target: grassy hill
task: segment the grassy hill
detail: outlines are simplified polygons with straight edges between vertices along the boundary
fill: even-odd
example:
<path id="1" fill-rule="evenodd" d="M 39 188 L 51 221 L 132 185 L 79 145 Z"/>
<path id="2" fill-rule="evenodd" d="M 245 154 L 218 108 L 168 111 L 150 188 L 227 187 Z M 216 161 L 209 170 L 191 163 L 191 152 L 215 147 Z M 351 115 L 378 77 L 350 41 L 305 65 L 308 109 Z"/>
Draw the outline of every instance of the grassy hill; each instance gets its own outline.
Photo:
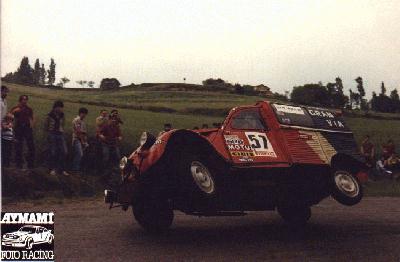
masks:
<path id="1" fill-rule="evenodd" d="M 146 130 L 157 134 L 166 122 L 172 123 L 175 128 L 192 128 L 206 123 L 210 125 L 215 122 L 221 122 L 224 118 L 225 113 L 232 107 L 247 104 L 252 104 L 265 98 L 257 96 L 247 96 L 232 94 L 226 92 L 198 91 L 194 88 L 184 91 L 168 89 L 164 90 L 162 86 L 153 87 L 123 88 L 113 91 L 91 90 L 81 90 L 65 89 L 59 90 L 18 85 L 5 83 L 11 90 L 8 99 L 10 108 L 17 103 L 18 95 L 25 94 L 30 96 L 30 104 L 33 108 L 36 116 L 35 137 L 39 151 L 44 151 L 46 142 L 43 132 L 43 118 L 50 110 L 54 100 L 59 99 L 65 101 L 65 111 L 67 119 L 67 125 L 66 129 L 70 139 L 71 121 L 76 116 L 78 108 L 84 106 L 90 110 L 87 121 L 90 130 L 89 135 L 94 135 L 94 123 L 99 111 L 104 108 L 110 110 L 114 108 L 118 108 L 124 121 L 123 129 L 124 141 L 122 150 L 126 153 L 130 152 L 136 146 L 140 133 Z M 353 131 L 358 142 L 367 134 L 371 135 L 374 143 L 379 146 L 389 138 L 393 138 L 400 149 L 400 120 L 385 119 L 386 114 L 378 114 L 381 119 L 365 118 L 361 115 L 355 114 L 346 118 L 346 121 Z M 392 114 L 387 118 L 400 117 Z"/>
<path id="2" fill-rule="evenodd" d="M 43 131 L 43 119 L 50 110 L 55 99 L 65 100 L 65 109 L 67 123 L 66 127 L 68 142 L 71 146 L 71 121 L 77 114 L 78 109 L 83 106 L 89 109 L 87 120 L 89 135 L 93 137 L 95 133 L 95 119 L 101 109 L 109 109 L 118 108 L 124 122 L 122 128 L 123 136 L 122 153 L 128 154 L 137 147 L 140 134 L 144 131 L 149 131 L 156 134 L 163 128 L 163 124 L 167 122 L 172 123 L 175 128 L 192 128 L 206 123 L 210 125 L 215 122 L 221 122 L 224 118 L 223 114 L 230 108 L 238 105 L 251 104 L 266 98 L 255 96 L 243 96 L 231 94 L 225 92 L 164 90 L 160 88 L 124 88 L 114 91 L 88 90 L 56 90 L 11 84 L 6 84 L 11 90 L 8 97 L 9 108 L 17 104 L 17 98 L 24 93 L 30 96 L 29 104 L 34 110 L 36 121 L 34 129 L 34 133 L 39 164 L 44 160 L 47 144 L 45 135 Z M 381 144 L 389 138 L 393 138 L 400 150 L 400 121 L 392 118 L 400 118 L 396 114 L 380 114 L 376 116 L 383 119 L 366 118 L 356 112 L 346 117 L 346 121 L 353 131 L 358 142 L 367 134 L 371 135 L 379 153 Z M 400 196 L 400 184 L 389 181 L 382 181 L 368 184 L 368 194 L 374 196 Z M 46 177 L 46 172 L 39 169 L 34 172 Z M 89 183 L 91 187 L 96 188 L 96 183 L 89 180 L 84 183 Z M 77 191 L 81 190 L 82 185 L 77 185 Z M 44 177 L 38 180 L 43 181 Z M 10 177 L 14 177 L 11 173 Z"/>

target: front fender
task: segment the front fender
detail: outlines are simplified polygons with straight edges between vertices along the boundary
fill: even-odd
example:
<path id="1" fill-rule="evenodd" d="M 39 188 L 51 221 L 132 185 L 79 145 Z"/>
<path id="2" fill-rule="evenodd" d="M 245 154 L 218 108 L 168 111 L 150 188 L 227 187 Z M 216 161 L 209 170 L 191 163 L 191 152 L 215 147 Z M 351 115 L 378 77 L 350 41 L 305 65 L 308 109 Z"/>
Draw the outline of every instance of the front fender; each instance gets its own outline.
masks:
<path id="1" fill-rule="evenodd" d="M 150 148 L 150 149 L 143 152 L 138 148 L 129 158 L 136 167 L 140 174 L 144 173 L 150 169 L 150 168 L 166 159 L 166 155 L 173 154 L 180 150 L 185 149 L 182 147 L 190 147 L 197 146 L 200 144 L 211 151 L 215 151 L 215 150 L 208 140 L 199 134 L 190 130 L 180 129 L 175 129 L 177 130 L 172 130 L 158 137 L 156 141 Z"/>

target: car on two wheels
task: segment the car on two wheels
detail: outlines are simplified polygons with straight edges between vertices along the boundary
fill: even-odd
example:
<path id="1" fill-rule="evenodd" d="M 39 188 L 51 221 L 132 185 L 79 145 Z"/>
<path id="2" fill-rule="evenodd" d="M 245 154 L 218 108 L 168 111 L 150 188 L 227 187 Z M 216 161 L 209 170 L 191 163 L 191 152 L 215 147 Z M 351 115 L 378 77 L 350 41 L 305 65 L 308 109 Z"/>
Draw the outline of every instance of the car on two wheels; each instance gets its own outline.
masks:
<path id="1" fill-rule="evenodd" d="M 138 223 L 147 230 L 153 232 L 163 231 L 169 228 L 173 220 L 173 210 L 179 210 L 189 215 L 204 216 L 226 216 L 243 215 L 247 211 L 277 210 L 284 220 L 290 224 L 301 225 L 307 222 L 311 215 L 311 207 L 330 195 L 341 204 L 352 206 L 360 202 L 363 196 L 362 182 L 366 180 L 367 167 L 358 151 L 353 134 L 343 120 L 342 112 L 328 109 L 276 103 L 263 101 L 249 106 L 240 106 L 232 109 L 220 128 L 193 130 L 175 129 L 156 137 L 147 132 L 142 133 L 139 147 L 128 157 L 121 158 L 121 182 L 117 188 L 105 191 L 105 200 L 112 206 L 118 202 L 125 211 L 132 205 L 133 214 Z"/>

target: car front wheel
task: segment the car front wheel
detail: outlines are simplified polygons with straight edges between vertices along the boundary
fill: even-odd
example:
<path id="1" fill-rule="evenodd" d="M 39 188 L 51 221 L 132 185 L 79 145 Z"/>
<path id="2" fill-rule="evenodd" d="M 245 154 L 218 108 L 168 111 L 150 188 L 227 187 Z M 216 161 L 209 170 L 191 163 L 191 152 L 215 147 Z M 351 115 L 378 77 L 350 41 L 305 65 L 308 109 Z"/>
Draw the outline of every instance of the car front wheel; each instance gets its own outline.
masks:
<path id="1" fill-rule="evenodd" d="M 33 244 L 33 239 L 30 238 L 26 240 L 26 244 L 25 245 L 26 249 L 30 250 L 31 248 L 32 250 Z"/>
<path id="2" fill-rule="evenodd" d="M 159 201 L 143 200 L 133 204 L 132 209 L 134 217 L 139 224 L 147 231 L 151 233 L 163 233 L 169 229 L 173 221 L 174 214 L 172 209 L 168 201 Z"/>

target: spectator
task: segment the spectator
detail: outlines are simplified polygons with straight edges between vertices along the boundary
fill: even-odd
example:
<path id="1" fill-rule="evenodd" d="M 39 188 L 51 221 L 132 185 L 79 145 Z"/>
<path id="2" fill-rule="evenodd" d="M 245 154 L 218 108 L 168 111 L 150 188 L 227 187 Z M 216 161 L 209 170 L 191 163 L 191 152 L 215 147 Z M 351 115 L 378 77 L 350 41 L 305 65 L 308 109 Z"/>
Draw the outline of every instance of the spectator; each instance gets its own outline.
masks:
<path id="1" fill-rule="evenodd" d="M 104 109 L 103 108 L 100 112 L 100 114 L 96 119 L 96 135 L 97 137 L 101 129 L 108 121 L 108 111 Z"/>
<path id="2" fill-rule="evenodd" d="M 65 118 L 63 111 L 64 106 L 63 102 L 58 100 L 54 102 L 52 111 L 48 113 L 45 122 L 45 130 L 47 131 L 48 135 L 49 148 L 50 152 L 49 161 L 50 173 L 51 175 L 62 174 L 66 176 L 70 175 L 65 171 L 65 166 L 67 150 L 64 136 L 64 132 Z"/>
<path id="3" fill-rule="evenodd" d="M 23 146 L 24 140 L 26 141 L 29 153 L 27 159 L 28 168 L 33 168 L 34 165 L 35 149 L 33 137 L 33 128 L 34 120 L 33 111 L 28 105 L 28 95 L 21 95 L 19 98 L 19 104 L 13 108 L 12 108 L 11 112 L 14 116 L 15 120 L 15 126 L 14 130 L 15 132 L 16 146 L 15 150 L 16 156 L 16 165 L 18 168 L 22 168 L 24 163 L 22 155 L 23 155 Z"/>
<path id="4" fill-rule="evenodd" d="M 373 144 L 370 140 L 370 138 L 368 134 L 363 141 L 360 150 L 366 161 L 366 163 L 368 167 L 372 167 L 374 162 L 375 152 L 375 148 Z"/>
<path id="5" fill-rule="evenodd" d="M 6 115 L 2 121 L 1 132 L 1 151 L 2 167 L 9 167 L 10 165 L 12 153 L 13 144 L 14 140 L 13 125 L 14 116 L 10 113 Z"/>
<path id="6" fill-rule="evenodd" d="M 8 111 L 7 106 L 7 101 L 6 97 L 7 97 L 9 90 L 6 86 L 2 85 L 1 88 L 1 100 L 0 104 L 1 116 L 1 120 L 3 120 L 6 115 Z"/>
<path id="7" fill-rule="evenodd" d="M 120 124 L 123 124 L 123 122 L 120 117 L 118 110 L 114 109 L 113 109 L 110 114 L 110 118 L 114 118 L 117 122 L 118 126 Z"/>
<path id="8" fill-rule="evenodd" d="M 209 128 L 208 124 L 203 124 L 202 127 L 202 129 L 208 129 Z"/>
<path id="9" fill-rule="evenodd" d="M 200 127 L 197 126 L 193 127 L 193 130 L 199 130 L 199 128 Z"/>
<path id="10" fill-rule="evenodd" d="M 78 116 L 77 117 L 73 119 L 72 124 L 73 132 L 72 141 L 74 153 L 73 156 L 72 170 L 76 172 L 80 171 L 80 166 L 83 155 L 83 151 L 90 145 L 88 145 L 87 134 L 87 129 L 86 124 L 84 120 L 88 113 L 88 109 L 84 108 L 80 108 L 78 112 Z"/>
<path id="11" fill-rule="evenodd" d="M 164 124 L 164 128 L 163 130 L 159 132 L 158 136 L 160 136 L 167 132 L 168 132 L 172 129 L 172 125 L 170 123 L 166 123 Z"/>
<path id="12" fill-rule="evenodd" d="M 102 148 L 102 163 L 110 163 L 112 167 L 119 161 L 120 157 L 119 143 L 122 139 L 121 130 L 120 130 L 118 117 L 114 115 L 115 116 L 111 116 L 106 125 L 105 124 L 102 128 L 99 133 L 99 138 L 101 142 Z"/>
<path id="13" fill-rule="evenodd" d="M 396 153 L 395 145 L 392 139 L 389 139 L 386 144 L 385 143 L 382 147 L 382 155 L 385 160 L 392 156 L 392 155 Z"/>

